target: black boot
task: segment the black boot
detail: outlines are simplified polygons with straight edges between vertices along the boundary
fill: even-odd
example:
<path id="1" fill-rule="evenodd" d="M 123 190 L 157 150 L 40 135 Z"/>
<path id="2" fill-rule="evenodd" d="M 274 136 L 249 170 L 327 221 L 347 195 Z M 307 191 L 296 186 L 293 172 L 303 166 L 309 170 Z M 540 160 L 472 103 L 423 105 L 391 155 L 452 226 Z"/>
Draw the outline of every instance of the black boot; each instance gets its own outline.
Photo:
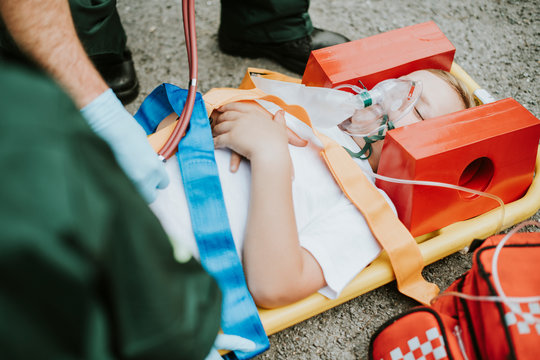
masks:
<path id="1" fill-rule="evenodd" d="M 102 76 L 107 84 L 115 93 L 122 103 L 125 105 L 135 100 L 139 92 L 139 85 L 132 58 L 130 50 L 126 49 L 124 52 L 122 57 L 114 56 L 100 56 L 90 57 L 99 72 Z"/>
<path id="2" fill-rule="evenodd" d="M 309 36 L 296 40 L 280 43 L 255 43 L 231 39 L 219 31 L 218 38 L 220 50 L 227 54 L 251 58 L 256 58 L 261 57 L 270 58 L 289 70 L 301 75 L 304 71 L 311 51 L 322 48 L 331 46 L 350 41 L 350 40 L 341 34 L 321 29 L 315 28 Z"/>

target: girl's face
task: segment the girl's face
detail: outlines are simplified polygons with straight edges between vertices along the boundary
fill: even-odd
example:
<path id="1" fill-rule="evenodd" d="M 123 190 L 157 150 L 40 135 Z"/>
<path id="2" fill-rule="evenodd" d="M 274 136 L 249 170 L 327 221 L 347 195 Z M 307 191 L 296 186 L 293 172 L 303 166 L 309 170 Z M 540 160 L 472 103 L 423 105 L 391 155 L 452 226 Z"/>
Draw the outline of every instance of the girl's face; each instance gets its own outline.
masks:
<path id="1" fill-rule="evenodd" d="M 412 111 L 401 118 L 395 126 L 399 127 L 407 125 L 417 122 L 426 120 L 465 109 L 465 105 L 458 94 L 455 89 L 444 80 L 438 76 L 426 70 L 420 70 L 401 77 L 405 79 L 422 82 L 423 88 L 421 96 Z"/>
<path id="2" fill-rule="evenodd" d="M 451 113 L 465 109 L 465 105 L 454 88 L 444 80 L 438 76 L 426 70 L 420 70 L 402 77 L 402 78 L 417 81 L 421 81 L 423 88 L 421 96 L 418 100 L 414 108 L 400 119 L 395 126 L 400 127 Z M 378 141 L 372 144 L 372 154 L 368 160 L 374 171 L 377 171 L 381 153 L 384 141 Z M 363 138 L 353 137 L 360 147 L 364 146 Z"/>

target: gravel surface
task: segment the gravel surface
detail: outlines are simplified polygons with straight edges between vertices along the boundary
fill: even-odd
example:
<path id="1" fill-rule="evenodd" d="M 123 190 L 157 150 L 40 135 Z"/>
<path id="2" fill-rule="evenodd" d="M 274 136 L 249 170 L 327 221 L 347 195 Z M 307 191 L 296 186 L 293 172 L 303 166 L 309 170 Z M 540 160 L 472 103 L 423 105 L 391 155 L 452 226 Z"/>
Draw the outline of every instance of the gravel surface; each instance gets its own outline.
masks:
<path id="1" fill-rule="evenodd" d="M 383 0 L 311 0 L 310 13 L 315 26 L 340 32 L 353 40 L 433 19 L 457 49 L 455 60 L 482 86 L 498 99 L 513 97 L 536 116 L 540 116 L 538 99 L 540 58 L 540 0 L 478 0 L 474 2 L 462 0 L 425 0 L 405 1 Z M 395 283 L 391 283 L 351 301 L 305 321 L 270 337 L 271 349 L 256 359 L 365 359 L 370 338 L 380 324 L 416 304 L 396 291 Z M 128 44 L 132 50 L 141 86 L 141 95 L 127 109 L 134 113 L 146 95 L 156 86 L 165 81 L 185 87 L 188 81 L 187 60 L 185 51 L 179 0 L 119 0 L 118 8 L 128 36 Z M 217 43 L 220 3 L 216 0 L 196 0 L 196 13 L 199 61 L 199 88 L 203 93 L 214 87 L 236 87 L 248 66 L 262 67 L 293 75 L 269 60 L 237 58 L 220 53 Z M 457 253 L 425 268 L 425 276 L 435 282 L 443 289 L 470 267 L 470 255 Z M 540 220 L 540 212 L 536 212 L 535 218 Z"/>

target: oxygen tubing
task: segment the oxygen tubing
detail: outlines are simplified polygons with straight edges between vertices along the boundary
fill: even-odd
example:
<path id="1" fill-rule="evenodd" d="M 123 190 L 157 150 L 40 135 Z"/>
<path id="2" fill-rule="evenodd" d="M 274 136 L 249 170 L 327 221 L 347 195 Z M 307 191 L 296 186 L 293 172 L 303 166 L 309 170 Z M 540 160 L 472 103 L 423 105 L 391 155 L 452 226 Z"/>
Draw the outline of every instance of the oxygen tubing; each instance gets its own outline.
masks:
<path id="1" fill-rule="evenodd" d="M 390 182 L 401 184 L 416 185 L 430 186 L 446 188 L 453 189 L 460 191 L 466 192 L 485 197 L 492 199 L 498 202 L 501 210 L 501 214 L 498 226 L 497 227 L 495 233 L 499 233 L 502 229 L 505 216 L 505 209 L 504 202 L 498 197 L 494 195 L 484 192 L 479 191 L 456 185 L 433 181 L 413 180 L 399 179 L 385 176 L 374 173 L 374 177 L 380 180 Z"/>
<path id="2" fill-rule="evenodd" d="M 160 159 L 165 161 L 172 156 L 175 152 L 181 139 L 185 133 L 191 117 L 194 105 L 197 89 L 198 63 L 196 34 L 194 0 L 182 0 L 182 14 L 189 70 L 189 76 L 190 80 L 188 86 L 188 93 L 184 107 L 176 125 L 168 140 L 158 152 Z"/>

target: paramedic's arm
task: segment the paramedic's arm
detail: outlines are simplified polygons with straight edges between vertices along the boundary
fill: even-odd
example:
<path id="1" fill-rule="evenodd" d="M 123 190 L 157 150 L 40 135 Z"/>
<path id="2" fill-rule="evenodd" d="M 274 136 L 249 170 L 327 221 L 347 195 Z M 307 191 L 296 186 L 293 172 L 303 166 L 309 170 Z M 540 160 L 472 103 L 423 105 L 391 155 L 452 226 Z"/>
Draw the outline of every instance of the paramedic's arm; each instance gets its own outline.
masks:
<path id="1" fill-rule="evenodd" d="M 22 51 L 52 75 L 55 80 L 70 94 L 90 126 L 112 149 L 119 164 L 135 185 L 143 197 L 150 203 L 157 195 L 157 189 L 168 185 L 167 173 L 148 142 L 144 132 L 108 87 L 87 56 L 77 36 L 67 0 L 42 0 L 38 1 L 22 0 L 0 0 L 0 13 L 9 32 Z"/>
<path id="2" fill-rule="evenodd" d="M 0 0 L 0 12 L 11 35 L 19 47 L 32 59 L 51 74 L 56 81 L 61 84 L 74 100 L 79 108 L 84 107 L 105 91 L 108 87 L 87 56 L 77 36 L 73 23 L 68 2 L 63 0 L 42 0 L 38 1 L 22 0 Z"/>
<path id="3" fill-rule="evenodd" d="M 323 274 L 316 260 L 304 249 L 300 248 L 292 200 L 292 188 L 291 184 L 293 171 L 287 144 L 287 133 L 282 112 L 276 115 L 276 122 L 259 117 L 249 117 L 251 107 L 259 105 L 241 103 L 232 103 L 222 107 L 223 114 L 217 117 L 217 124 L 214 129 L 216 147 L 228 147 L 244 156 L 250 160 L 252 172 L 250 205 L 243 252 L 244 269 L 249 288 L 257 304 L 263 307 L 275 307 L 290 303 L 312 294 L 325 285 Z"/>

